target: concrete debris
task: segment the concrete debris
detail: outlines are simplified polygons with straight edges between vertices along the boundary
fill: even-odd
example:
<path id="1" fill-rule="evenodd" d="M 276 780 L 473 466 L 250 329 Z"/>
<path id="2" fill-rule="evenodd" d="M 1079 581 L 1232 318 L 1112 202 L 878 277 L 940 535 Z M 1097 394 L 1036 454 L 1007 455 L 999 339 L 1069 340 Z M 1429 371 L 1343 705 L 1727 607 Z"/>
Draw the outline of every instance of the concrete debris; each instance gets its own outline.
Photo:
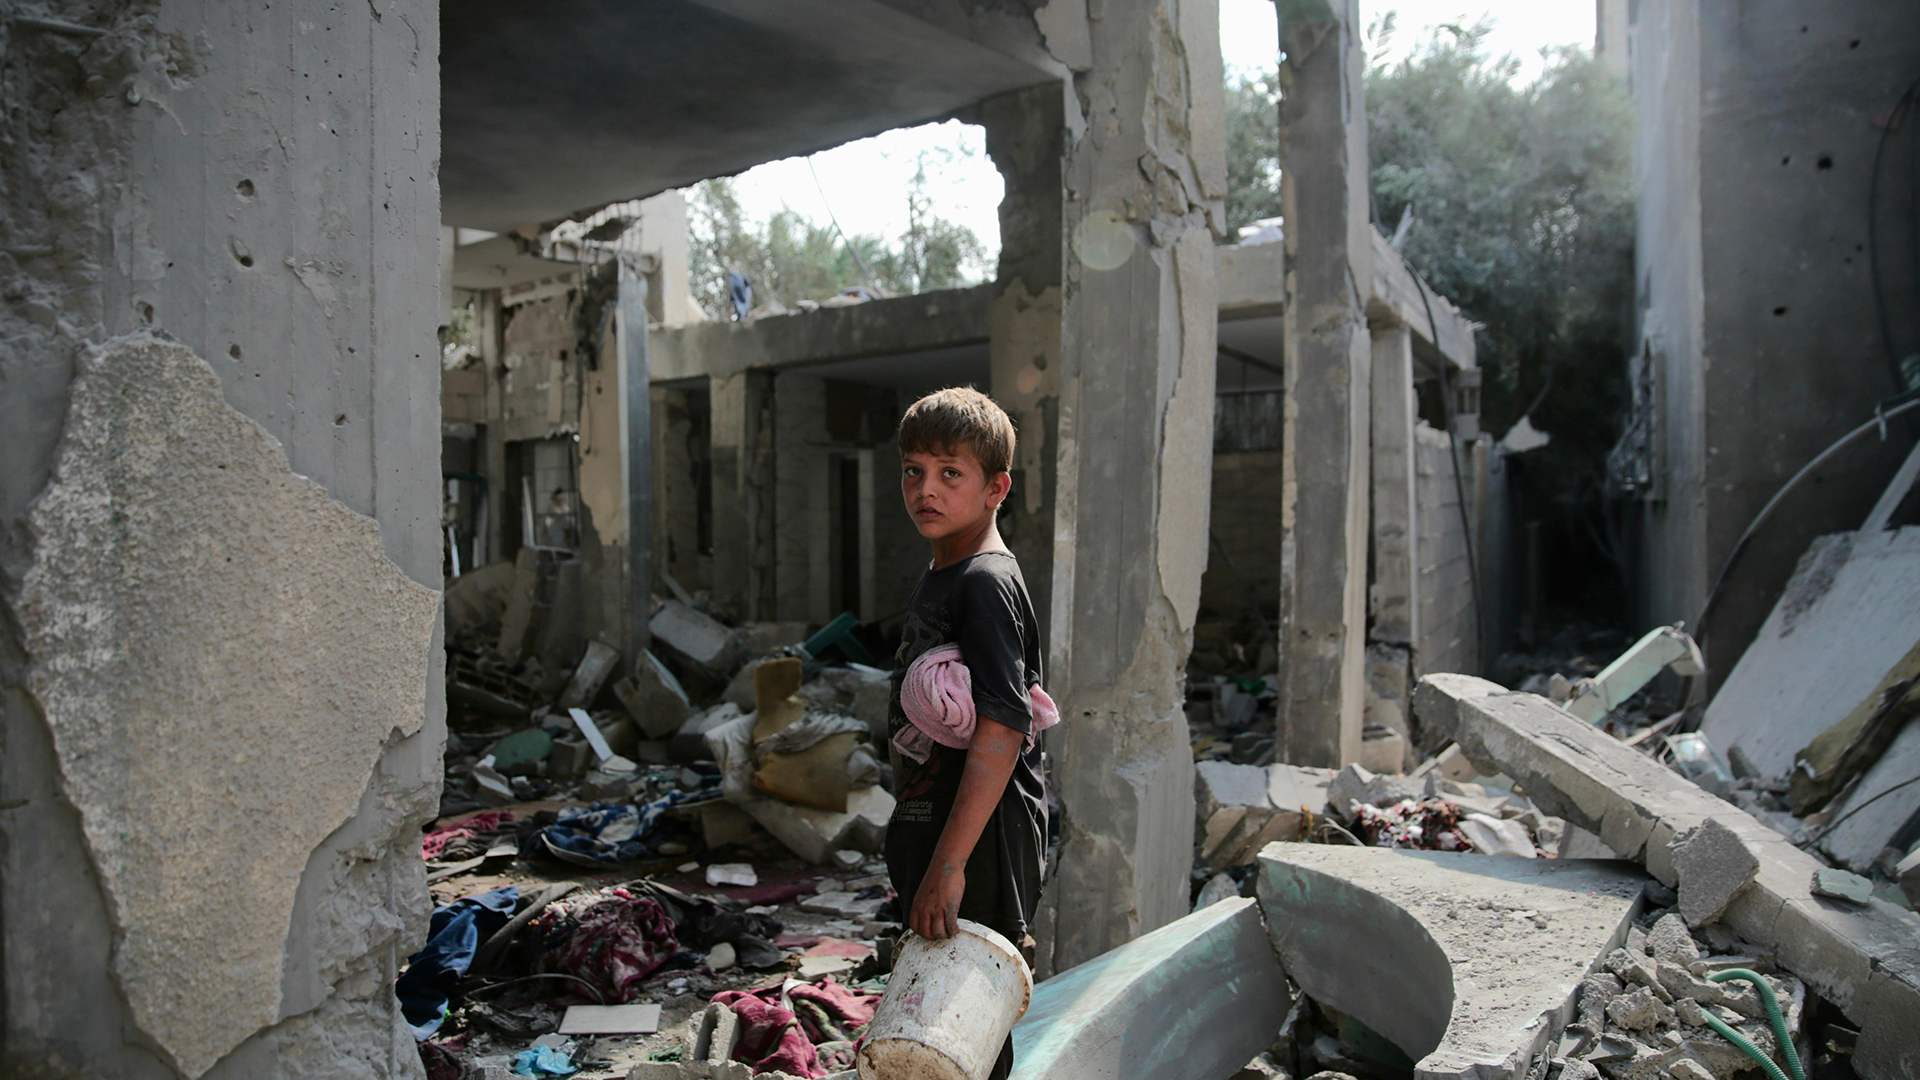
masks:
<path id="1" fill-rule="evenodd" d="M 1426 784 L 1422 781 L 1411 777 L 1396 775 L 1379 775 L 1357 764 L 1349 764 L 1333 778 L 1328 791 L 1329 802 L 1342 816 L 1352 816 L 1356 804 L 1384 807 L 1409 799 L 1417 800 L 1424 797 Z"/>
<path id="2" fill-rule="evenodd" d="M 589 706 L 598 695 L 620 658 L 618 650 L 598 640 L 587 643 L 586 651 L 559 701 L 561 709 Z"/>
<path id="3" fill-rule="evenodd" d="M 734 632 L 723 623 L 679 600 L 668 600 L 661 604 L 647 624 L 652 640 L 667 654 L 688 667 L 691 673 L 718 686 L 725 686 L 732 674 L 737 648 Z"/>
<path id="4" fill-rule="evenodd" d="M 1435 728 L 1435 738 L 1452 738 L 1481 769 L 1510 775 L 1539 807 L 1599 836 L 1619 856 L 1641 861 L 1653 876 L 1678 889 L 1683 914 L 1691 899 L 1705 899 L 1693 911 L 1702 917 L 1722 904 L 1721 895 L 1738 886 L 1715 919 L 1695 928 L 1721 951 L 1765 955 L 1836 1006 L 1860 1032 L 1851 1063 L 1863 1078 L 1920 1074 L 1920 1045 L 1910 1035 L 1920 1027 L 1920 934 L 1913 915 L 1883 903 L 1835 903 L 1811 890 L 1819 862 L 1742 810 L 1716 798 L 1618 739 L 1578 721 L 1546 700 L 1463 675 L 1425 677 L 1415 691 L 1415 708 L 1423 729 Z M 1714 835 L 1705 828 L 1710 819 L 1728 830 L 1759 864 L 1750 877 L 1741 858 L 1727 871 L 1706 872 L 1705 898 L 1690 898 L 1690 886 L 1703 865 L 1725 863 L 1686 855 L 1689 840 Z M 1611 1071 L 1618 1077 L 1650 1076 L 1683 1055 L 1700 1061 L 1717 1075 L 1727 1075 L 1710 1056 L 1709 1039 L 1646 1053 Z M 1749 1021 L 1741 1028 L 1764 1047 L 1773 1041 L 1764 1024 Z"/>
<path id="5" fill-rule="evenodd" d="M 1289 977 L 1313 1000 L 1361 1022 L 1416 1059 L 1415 1074 L 1432 1078 L 1524 1075 L 1534 1058 L 1558 1039 L 1563 1018 L 1572 1014 L 1596 957 L 1623 938 L 1641 894 L 1642 875 L 1617 863 L 1534 860 L 1344 846 L 1275 844 L 1261 852 L 1257 890 L 1273 944 Z"/>
<path id="6" fill-rule="evenodd" d="M 1614 999 L 1607 1005 L 1606 1014 L 1609 1021 L 1620 1027 L 1635 1031 L 1648 1031 L 1658 1026 L 1670 1026 L 1676 1017 L 1672 1008 L 1657 998 L 1648 987 L 1637 987 Z"/>
<path id="7" fill-rule="evenodd" d="M 1231 876 L 1225 873 L 1216 873 L 1205 882 L 1194 901 L 1193 911 L 1198 911 L 1211 905 L 1238 895 L 1240 886 Z"/>
<path id="8" fill-rule="evenodd" d="M 1688 925 L 1697 928 L 1716 921 L 1732 901 L 1750 887 L 1759 872 L 1760 864 L 1758 857 L 1735 832 L 1715 818 L 1708 817 L 1702 824 L 1675 838 L 1671 845 L 1671 860 L 1680 881 L 1678 893 L 1679 909 Z"/>
<path id="9" fill-rule="evenodd" d="M 1814 872 L 1810 889 L 1814 895 L 1841 900 L 1860 905 L 1866 904 L 1872 899 L 1873 883 L 1864 877 L 1836 868 L 1822 868 Z"/>
<path id="10" fill-rule="evenodd" d="M 835 812 L 787 803 L 774 799 L 756 799 L 741 806 L 750 816 L 798 857 L 817 865 L 825 865 L 836 851 L 851 849 L 870 854 L 879 853 L 894 806 L 894 798 L 882 787 L 867 787 L 849 793 L 846 812 Z"/>
<path id="11" fill-rule="evenodd" d="M 1502 820 L 1478 813 L 1470 813 L 1458 823 L 1457 827 L 1475 852 L 1486 855 L 1508 856 L 1529 859 L 1535 858 L 1537 853 L 1533 840 L 1526 827 L 1517 821 Z"/>
<path id="12" fill-rule="evenodd" d="M 687 693 L 673 673 L 649 651 L 644 653 L 632 672 L 615 685 L 615 693 L 628 714 L 648 738 L 665 738 L 679 729 L 693 710 Z"/>
<path id="13" fill-rule="evenodd" d="M 1262 925 L 1260 911 L 1252 899 L 1232 898 L 1197 911 L 1037 984 L 1028 1010 L 1013 1031 L 1015 1058 L 1012 1080 L 1087 1080 L 1126 1076 L 1197 1080 L 1229 1076 L 1269 1047 L 1294 1001 Z M 1167 1032 L 1168 1016 L 1205 1017 L 1205 1037 L 1138 1037 L 1139 1032 Z"/>
<path id="14" fill-rule="evenodd" d="M 568 1005 L 559 1027 L 559 1035 L 624 1034 L 650 1034 L 658 1030 L 661 1008 L 658 1004 L 629 1004 L 608 1006 L 590 1005 Z"/>
<path id="15" fill-rule="evenodd" d="M 1679 916 L 1669 913 L 1660 917 L 1654 922 L 1647 935 L 1647 944 L 1650 954 L 1658 961 L 1678 964 L 1684 966 L 1700 960 L 1700 952 L 1684 920 Z"/>
<path id="16" fill-rule="evenodd" d="M 705 879 L 708 884 L 714 886 L 730 886 L 751 887 L 758 884 L 758 876 L 754 866 L 746 863 L 713 863 L 705 867 Z"/>

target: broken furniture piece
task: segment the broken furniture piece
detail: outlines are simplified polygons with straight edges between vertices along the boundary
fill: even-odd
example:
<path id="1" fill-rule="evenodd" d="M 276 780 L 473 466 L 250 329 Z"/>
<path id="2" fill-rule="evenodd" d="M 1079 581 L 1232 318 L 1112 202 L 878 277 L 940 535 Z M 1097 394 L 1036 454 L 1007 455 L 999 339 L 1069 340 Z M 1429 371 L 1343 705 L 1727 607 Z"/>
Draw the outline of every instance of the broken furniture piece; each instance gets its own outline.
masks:
<path id="1" fill-rule="evenodd" d="M 1703 656 L 1693 638 L 1677 625 L 1654 628 L 1594 677 L 1574 682 L 1569 699 L 1562 705 L 1569 713 L 1596 725 L 1665 669 L 1670 669 L 1680 676 L 1698 676 L 1706 671 Z"/>

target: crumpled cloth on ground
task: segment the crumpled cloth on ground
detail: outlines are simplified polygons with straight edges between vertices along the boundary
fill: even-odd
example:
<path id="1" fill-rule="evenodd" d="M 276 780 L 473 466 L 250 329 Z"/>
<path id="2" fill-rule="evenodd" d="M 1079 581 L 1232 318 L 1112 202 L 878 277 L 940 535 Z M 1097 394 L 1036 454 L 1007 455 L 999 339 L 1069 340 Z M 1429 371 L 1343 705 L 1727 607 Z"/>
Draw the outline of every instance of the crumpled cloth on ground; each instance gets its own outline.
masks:
<path id="1" fill-rule="evenodd" d="M 422 839 L 422 856 L 424 860 L 469 858 L 484 854 L 488 845 L 480 841 L 480 837 L 500 832 L 513 822 L 514 816 L 509 810 L 495 810 L 477 814 L 460 822 L 424 835 Z"/>
<path id="2" fill-rule="evenodd" d="M 1472 847 L 1458 827 L 1466 812 L 1457 804 L 1439 799 L 1415 800 L 1407 799 L 1383 808 L 1359 803 L 1354 830 L 1369 846 L 1442 851 L 1468 851 Z"/>
<path id="3" fill-rule="evenodd" d="M 926 651 L 908 669 L 901 684 L 901 706 L 909 722 L 893 737 L 892 746 L 909 759 L 919 763 L 928 760 L 934 744 L 958 749 L 968 748 L 977 723 L 970 676 L 958 645 L 949 644 Z M 1033 722 L 1025 744 L 1030 747 L 1038 733 L 1060 722 L 1056 703 L 1037 683 L 1029 691 Z"/>
<path id="4" fill-rule="evenodd" d="M 435 910 L 430 920 L 427 944 L 409 958 L 409 965 L 394 986 L 404 1016 L 417 1040 L 425 1040 L 440 1028 L 447 1015 L 449 998 L 469 968 L 479 945 L 509 920 L 518 904 L 518 889 L 510 886 L 458 900 Z"/>
<path id="5" fill-rule="evenodd" d="M 872 1020 L 881 996 L 853 989 L 827 979 L 817 985 L 794 981 L 752 992 L 728 991 L 713 995 L 712 1002 L 728 1006 L 741 1019 L 742 1031 L 732 1059 L 752 1066 L 756 1074 L 777 1071 L 817 1080 L 830 1072 L 820 1057 L 819 1044 L 852 1043 Z M 829 1060 L 839 1060 L 843 1047 L 829 1047 Z"/>
<path id="6" fill-rule="evenodd" d="M 512 1073 L 519 1076 L 540 1077 L 568 1076 L 579 1071 L 578 1067 L 572 1063 L 570 1055 L 548 1046 L 537 1046 L 521 1052 L 515 1056 Z"/>
<path id="7" fill-rule="evenodd" d="M 541 967 L 546 971 L 580 977 L 598 990 L 605 1004 L 629 1004 L 638 996 L 640 983 L 681 951 L 672 919 L 658 902 L 619 887 L 566 897 L 550 905 L 531 925 L 545 955 Z"/>
<path id="8" fill-rule="evenodd" d="M 597 802 L 586 808 L 575 808 L 561 811 L 553 824 L 542 829 L 539 835 L 548 852 L 564 861 L 587 866 L 624 863 L 652 857 L 655 852 L 645 841 L 667 808 L 690 797 L 686 792 L 674 791 L 640 806 L 625 803 Z"/>
<path id="9" fill-rule="evenodd" d="M 682 945 L 703 954 L 722 942 L 733 945 L 740 965 L 755 970 L 763 970 L 784 964 L 788 954 L 772 940 L 781 935 L 783 926 L 771 916 L 732 911 L 703 898 L 692 896 L 656 883 L 646 883 L 648 893 L 666 909 Z"/>
<path id="10" fill-rule="evenodd" d="M 428 1080 L 461 1080 L 463 1068 L 459 1054 L 465 1050 L 469 1037 L 468 1032 L 443 1040 L 422 1040 L 417 1045 Z"/>

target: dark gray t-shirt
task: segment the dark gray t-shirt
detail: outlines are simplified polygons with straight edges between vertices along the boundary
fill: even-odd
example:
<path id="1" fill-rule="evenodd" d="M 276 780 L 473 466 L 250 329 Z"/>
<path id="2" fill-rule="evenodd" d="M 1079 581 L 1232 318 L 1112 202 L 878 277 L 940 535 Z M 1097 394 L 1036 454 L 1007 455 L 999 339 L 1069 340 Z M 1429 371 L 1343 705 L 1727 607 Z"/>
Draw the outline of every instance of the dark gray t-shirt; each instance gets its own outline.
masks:
<path id="1" fill-rule="evenodd" d="M 889 739 L 908 723 L 901 706 L 901 683 L 906 669 L 926 651 L 947 644 L 957 644 L 968 667 L 977 715 L 1024 733 L 1032 731 L 1029 688 L 1041 682 L 1041 643 L 1032 605 L 1015 557 L 1004 551 L 984 551 L 944 568 L 925 572 L 910 599 L 894 675 L 889 710 Z M 1018 944 L 1034 914 L 1043 873 L 1046 803 L 1037 745 L 1020 755 L 1001 800 L 968 862 L 960 916 L 991 926 Z M 886 859 L 904 913 L 909 911 L 953 805 L 968 751 L 936 745 L 925 764 L 893 754 L 896 807 L 887 835 Z"/>

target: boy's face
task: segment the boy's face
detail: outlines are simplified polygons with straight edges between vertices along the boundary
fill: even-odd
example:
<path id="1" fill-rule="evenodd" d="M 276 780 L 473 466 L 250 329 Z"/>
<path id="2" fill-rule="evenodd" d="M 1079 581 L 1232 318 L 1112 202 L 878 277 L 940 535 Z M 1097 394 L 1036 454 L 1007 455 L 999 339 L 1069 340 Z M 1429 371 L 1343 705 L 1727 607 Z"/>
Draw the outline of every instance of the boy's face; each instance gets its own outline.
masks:
<path id="1" fill-rule="evenodd" d="M 902 456 L 902 494 L 908 511 L 921 535 L 932 541 L 989 522 L 1010 489 L 1011 479 L 1005 471 L 987 477 L 980 462 L 965 448 L 955 447 L 939 452 L 915 452 Z"/>

